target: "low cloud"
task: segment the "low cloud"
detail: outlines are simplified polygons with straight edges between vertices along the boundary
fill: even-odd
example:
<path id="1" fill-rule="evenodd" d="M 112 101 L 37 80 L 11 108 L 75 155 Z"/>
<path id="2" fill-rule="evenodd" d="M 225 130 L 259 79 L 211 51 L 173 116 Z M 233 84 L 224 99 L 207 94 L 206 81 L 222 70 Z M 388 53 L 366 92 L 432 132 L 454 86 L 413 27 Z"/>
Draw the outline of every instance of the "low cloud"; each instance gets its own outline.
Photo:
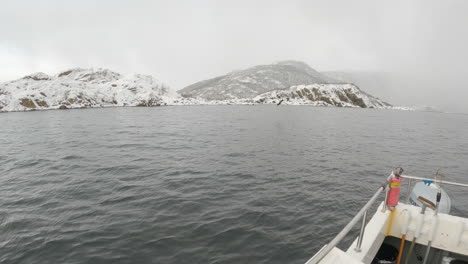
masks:
<path id="1" fill-rule="evenodd" d="M 48 1 L 24 1 L 2 2 L 0 16 L 0 80 L 14 79 L 31 72 L 42 71 L 52 74 L 71 67 L 103 67 L 122 72 L 138 72 L 152 75 L 178 89 L 197 81 L 223 74 L 236 69 L 287 59 L 303 60 L 318 70 L 377 72 L 386 76 L 385 95 L 391 103 L 404 104 L 432 105 L 448 110 L 468 112 L 468 107 L 463 99 L 468 99 L 468 93 L 465 86 L 467 73 L 468 17 L 463 13 L 468 7 L 468 2 L 461 0 L 435 1 L 396 1 L 386 2 L 366 0 L 360 1 L 265 1 L 97 1 L 85 0 L 77 2 L 52 0 Z M 379 88 L 373 90 L 379 97 Z"/>

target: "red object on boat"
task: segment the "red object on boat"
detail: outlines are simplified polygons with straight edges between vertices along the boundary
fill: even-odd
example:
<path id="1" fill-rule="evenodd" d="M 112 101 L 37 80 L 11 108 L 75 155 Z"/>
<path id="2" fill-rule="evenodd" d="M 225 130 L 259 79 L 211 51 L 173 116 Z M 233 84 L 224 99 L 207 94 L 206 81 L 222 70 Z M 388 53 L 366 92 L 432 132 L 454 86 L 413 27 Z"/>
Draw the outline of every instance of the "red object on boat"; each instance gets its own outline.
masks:
<path id="1" fill-rule="evenodd" d="M 400 188 L 402 180 L 402 178 L 401 177 L 397 177 L 394 175 L 393 174 L 390 180 L 390 189 L 388 195 L 387 205 L 390 206 L 396 206 L 398 203 L 400 195 Z"/>

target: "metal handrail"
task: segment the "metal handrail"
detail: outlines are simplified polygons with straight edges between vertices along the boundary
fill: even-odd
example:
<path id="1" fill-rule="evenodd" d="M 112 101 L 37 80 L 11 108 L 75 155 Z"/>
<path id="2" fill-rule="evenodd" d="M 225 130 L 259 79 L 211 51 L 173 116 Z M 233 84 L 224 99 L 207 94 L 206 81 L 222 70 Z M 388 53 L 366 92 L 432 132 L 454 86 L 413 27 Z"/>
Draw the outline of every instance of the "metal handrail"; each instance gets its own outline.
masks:
<path id="1" fill-rule="evenodd" d="M 361 209 L 348 224 L 344 227 L 340 233 L 336 235 L 334 239 L 323 248 L 314 256 L 305 263 L 307 264 L 316 264 L 326 256 L 351 230 L 358 222 L 363 216 L 366 212 L 378 198 L 379 194 L 384 190 L 385 186 L 381 186 L 378 190 L 366 204 Z"/>
<path id="2" fill-rule="evenodd" d="M 431 181 L 435 183 L 441 183 L 444 185 L 451 185 L 455 186 L 468 187 L 468 184 L 456 183 L 457 182 L 444 181 L 436 180 L 428 178 L 418 177 L 417 176 L 401 175 L 402 178 L 407 179 L 420 180 Z"/>

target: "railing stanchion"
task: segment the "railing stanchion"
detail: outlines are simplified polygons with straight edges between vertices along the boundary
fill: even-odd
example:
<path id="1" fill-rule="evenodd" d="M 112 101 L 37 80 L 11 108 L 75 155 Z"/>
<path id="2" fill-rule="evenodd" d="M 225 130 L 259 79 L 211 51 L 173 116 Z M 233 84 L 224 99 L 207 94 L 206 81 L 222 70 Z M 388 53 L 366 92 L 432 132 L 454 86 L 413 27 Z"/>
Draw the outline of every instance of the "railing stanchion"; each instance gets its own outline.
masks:
<path id="1" fill-rule="evenodd" d="M 384 189 L 385 193 L 385 198 L 384 202 L 382 206 L 382 210 L 380 211 L 385 212 L 387 208 L 387 204 L 388 198 L 389 188 L 384 187 L 386 188 Z"/>
<path id="2" fill-rule="evenodd" d="M 361 247 L 365 230 L 366 225 L 367 217 L 368 210 L 367 209 L 364 213 L 362 220 L 362 224 L 361 227 L 360 232 L 357 243 L 357 247 L 355 249 L 356 252 L 361 252 Z"/>
<path id="3" fill-rule="evenodd" d="M 406 204 L 409 204 L 410 194 L 412 182 L 413 179 L 411 178 L 409 178 L 407 190 L 406 199 Z"/>

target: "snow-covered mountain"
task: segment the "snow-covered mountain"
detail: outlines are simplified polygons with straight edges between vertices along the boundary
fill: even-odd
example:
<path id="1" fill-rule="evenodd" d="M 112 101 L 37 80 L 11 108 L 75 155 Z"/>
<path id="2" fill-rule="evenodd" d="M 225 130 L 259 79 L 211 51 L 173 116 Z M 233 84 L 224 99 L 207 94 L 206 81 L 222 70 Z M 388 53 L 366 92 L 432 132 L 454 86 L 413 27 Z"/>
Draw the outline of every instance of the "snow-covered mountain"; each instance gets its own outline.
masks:
<path id="1" fill-rule="evenodd" d="M 78 68 L 65 71 L 53 76 L 42 73 L 36 73 L 11 82 L 0 83 L 0 112 L 51 109 L 62 109 L 119 106 L 150 106 L 173 105 L 252 104 L 279 104 L 328 106 L 374 108 L 395 108 L 390 105 L 366 93 L 353 84 L 341 83 L 314 70 L 304 63 L 293 61 L 286 61 L 275 64 L 258 66 L 242 71 L 233 72 L 226 75 L 194 84 L 182 90 L 179 94 L 151 76 L 138 74 L 124 75 L 105 69 L 82 69 Z"/>
<path id="2" fill-rule="evenodd" d="M 253 67 L 243 70 L 232 72 L 226 75 L 207 80 L 201 81 L 184 88 L 178 92 L 185 97 L 191 97 L 202 98 L 206 100 L 219 100 L 242 99 L 253 98 L 258 95 L 275 90 L 287 89 L 292 86 L 297 85 L 304 85 L 320 83 L 322 84 L 329 83 L 336 83 L 338 82 L 316 71 L 306 64 L 298 61 L 283 61 L 269 65 L 262 65 Z"/>
<path id="3" fill-rule="evenodd" d="M 256 66 L 245 70 L 232 72 L 226 75 L 199 82 L 189 86 L 179 91 L 182 96 L 186 98 L 197 98 L 210 101 L 236 103 L 276 103 L 302 105 L 302 104 L 326 106 L 352 107 L 373 108 L 390 108 L 391 105 L 362 91 L 355 85 L 338 80 L 318 72 L 313 69 L 305 63 L 297 61 L 285 61 L 273 64 Z"/>
<path id="4" fill-rule="evenodd" d="M 65 71 L 54 76 L 50 76 L 44 73 L 37 73 L 26 76 L 20 79 L 0 84 L 0 111 L 17 111 L 43 109 L 61 109 L 91 107 L 122 106 L 153 106 L 171 103 L 178 97 L 177 93 L 164 84 L 157 80 L 152 76 L 136 74 L 125 76 L 109 70 L 103 69 L 82 69 L 78 68 Z"/>

